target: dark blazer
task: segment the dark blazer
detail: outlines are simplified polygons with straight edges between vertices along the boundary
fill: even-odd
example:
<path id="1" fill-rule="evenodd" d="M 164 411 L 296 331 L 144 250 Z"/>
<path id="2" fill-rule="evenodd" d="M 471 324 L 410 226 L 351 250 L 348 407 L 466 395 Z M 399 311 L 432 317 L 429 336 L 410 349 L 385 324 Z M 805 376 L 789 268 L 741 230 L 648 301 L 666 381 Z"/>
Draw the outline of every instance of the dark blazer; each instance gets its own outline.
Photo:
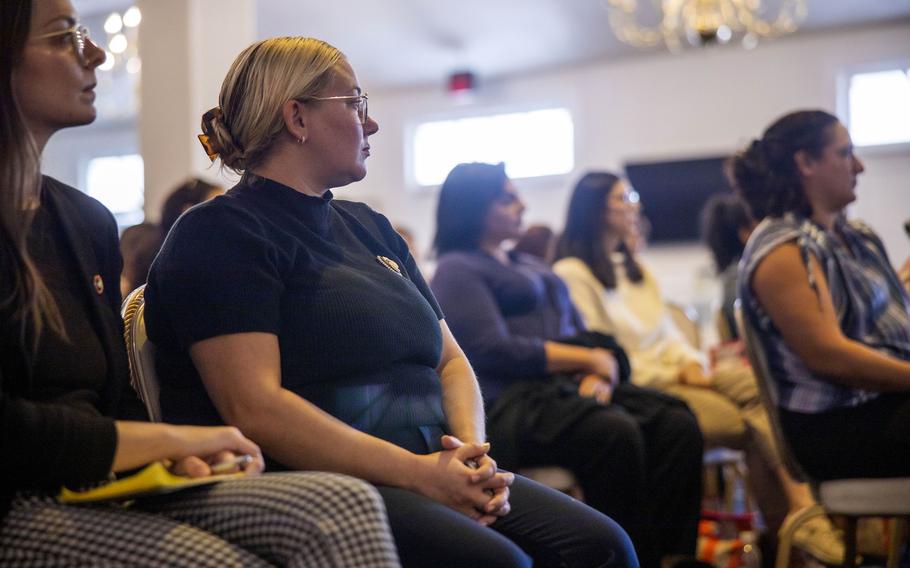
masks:
<path id="1" fill-rule="evenodd" d="M 119 280 L 122 267 L 116 224 L 110 212 L 96 200 L 52 178 L 43 177 L 42 204 L 62 229 L 79 270 L 71 276 L 82 282 L 85 295 L 90 298 L 91 323 L 102 345 L 106 357 L 107 377 L 100 395 L 99 415 L 91 415 L 61 403 L 39 403 L 29 400 L 32 389 L 32 356 L 29 339 L 23 339 L 18 325 L 11 321 L 8 310 L 4 310 L 0 324 L 0 455 L 5 458 L 0 470 L 0 515 L 4 515 L 11 494 L 22 489 L 56 489 L 63 484 L 75 486 L 104 479 L 108 475 L 116 446 L 115 416 L 135 420 L 148 420 L 144 408 L 129 386 L 129 368 L 123 338 L 123 326 L 119 311 L 121 302 Z M 6 275 L 0 284 L 0 296 L 7 297 L 10 284 Z"/>

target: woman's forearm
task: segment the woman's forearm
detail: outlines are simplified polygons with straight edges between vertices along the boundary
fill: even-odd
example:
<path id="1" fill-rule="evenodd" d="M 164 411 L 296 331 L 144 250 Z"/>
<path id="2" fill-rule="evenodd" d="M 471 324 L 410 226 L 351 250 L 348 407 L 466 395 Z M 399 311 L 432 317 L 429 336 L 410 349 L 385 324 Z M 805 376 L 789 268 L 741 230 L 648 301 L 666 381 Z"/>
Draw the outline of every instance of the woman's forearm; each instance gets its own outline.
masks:
<path id="1" fill-rule="evenodd" d="M 157 460 L 174 458 L 178 446 L 178 442 L 171 425 L 160 423 L 153 423 L 122 421 L 115 422 L 117 433 L 117 445 L 112 466 L 112 471 L 117 472 L 133 469 Z"/>
<path id="2" fill-rule="evenodd" d="M 240 429 L 263 448 L 264 452 L 291 469 L 331 471 L 347 474 L 380 484 L 409 488 L 414 478 L 413 472 L 418 456 L 397 446 L 357 430 L 327 413 L 307 400 L 282 386 L 279 346 L 276 335 L 263 333 L 242 333 L 214 337 L 194 344 L 189 351 L 211 398 L 224 421 Z"/>
<path id="3" fill-rule="evenodd" d="M 584 347 L 559 343 L 551 341 L 547 341 L 544 346 L 546 354 L 547 367 L 546 369 L 548 373 L 570 372 L 588 372 L 591 365 L 591 349 Z"/>
<path id="4" fill-rule="evenodd" d="M 844 337 L 835 344 L 820 344 L 809 347 L 805 352 L 804 361 L 811 372 L 827 377 L 833 381 L 849 387 L 880 391 L 910 391 L 910 361 L 905 361 L 889 356 L 863 344 Z"/>
<path id="5" fill-rule="evenodd" d="M 482 443 L 486 441 L 485 426 L 485 417 L 481 393 L 474 373 L 466 357 L 461 356 L 450 360 L 440 368 L 440 380 L 442 385 L 443 401 L 443 407 L 452 434 L 464 442 L 473 442 Z"/>
<path id="6" fill-rule="evenodd" d="M 117 472 L 136 468 L 152 462 L 165 459 L 177 462 L 186 458 L 195 457 L 205 462 L 225 452 L 241 455 L 246 454 L 253 457 L 257 471 L 261 471 L 263 463 L 260 448 L 235 428 L 227 426 L 212 427 L 124 421 L 116 421 L 115 425 L 117 437 L 117 443 L 111 470 Z M 207 467 L 203 465 L 203 470 L 192 468 L 200 475 L 208 475 Z"/>
<path id="7" fill-rule="evenodd" d="M 264 452 L 291 469 L 329 471 L 347 474 L 378 484 L 409 488 L 415 466 L 415 455 L 404 449 L 368 434 L 361 432 L 333 417 L 308 401 L 285 389 L 281 388 L 252 401 L 241 410 L 231 412 L 225 416 L 227 421 L 241 428 L 243 432 L 260 445 Z"/>
<path id="8" fill-rule="evenodd" d="M 547 362 L 547 373 L 557 373 L 561 372 L 595 374 L 615 383 L 618 379 L 618 365 L 616 359 L 609 350 L 601 348 L 591 348 L 578 346 L 549 341 L 544 344 Z"/>
<path id="9" fill-rule="evenodd" d="M 437 371 L 441 384 L 443 408 L 451 433 L 465 443 L 477 442 L 481 444 L 486 441 L 484 407 L 479 385 L 474 372 L 466 356 L 451 332 L 445 320 L 440 320 L 440 330 L 443 340 L 443 347 Z"/>

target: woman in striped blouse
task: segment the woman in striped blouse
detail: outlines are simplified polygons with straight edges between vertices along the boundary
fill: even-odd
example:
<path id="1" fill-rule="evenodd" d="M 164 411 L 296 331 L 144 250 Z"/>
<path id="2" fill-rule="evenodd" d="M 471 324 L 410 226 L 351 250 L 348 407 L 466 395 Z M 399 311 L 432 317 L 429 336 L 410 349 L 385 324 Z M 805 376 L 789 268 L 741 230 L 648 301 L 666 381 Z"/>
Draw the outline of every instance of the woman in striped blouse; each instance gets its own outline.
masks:
<path id="1" fill-rule="evenodd" d="M 837 118 L 821 110 L 793 112 L 779 119 L 731 161 L 731 171 L 735 184 L 760 223 L 749 239 L 740 268 L 739 291 L 746 317 L 759 331 L 768 360 L 785 435 L 804 470 L 816 479 L 910 475 L 910 332 L 910 301 L 889 261 L 879 237 L 866 224 L 845 219 L 845 207 L 856 199 L 856 179 L 865 166 L 854 154 L 849 133 Z"/>

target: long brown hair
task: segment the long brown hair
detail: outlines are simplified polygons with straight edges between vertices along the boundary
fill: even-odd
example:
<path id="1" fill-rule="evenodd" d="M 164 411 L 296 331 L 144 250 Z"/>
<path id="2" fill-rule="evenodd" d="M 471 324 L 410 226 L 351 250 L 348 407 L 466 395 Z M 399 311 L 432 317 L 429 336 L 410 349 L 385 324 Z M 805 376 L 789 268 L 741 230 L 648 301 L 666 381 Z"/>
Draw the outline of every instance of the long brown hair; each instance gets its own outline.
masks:
<path id="1" fill-rule="evenodd" d="M 4 276 L 0 288 L 0 309 L 4 316 L 17 324 L 23 341 L 28 327 L 33 330 L 32 347 L 36 347 L 44 323 L 63 335 L 62 319 L 56 304 L 28 252 L 26 239 L 34 216 L 34 206 L 40 202 L 40 157 L 37 145 L 26 125 L 12 86 L 13 70 L 21 61 L 30 30 L 32 11 L 32 0 L 13 0 L 0 2 L 0 271 Z"/>

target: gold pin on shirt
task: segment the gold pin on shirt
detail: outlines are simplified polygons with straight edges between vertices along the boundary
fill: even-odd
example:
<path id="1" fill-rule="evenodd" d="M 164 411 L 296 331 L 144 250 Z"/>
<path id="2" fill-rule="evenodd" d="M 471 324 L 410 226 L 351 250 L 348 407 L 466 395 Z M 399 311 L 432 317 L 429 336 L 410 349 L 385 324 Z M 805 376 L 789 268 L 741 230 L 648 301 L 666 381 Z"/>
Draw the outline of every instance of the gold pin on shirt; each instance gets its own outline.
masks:
<path id="1" fill-rule="evenodd" d="M 377 255 L 376 260 L 390 270 L 396 273 L 400 276 L 402 276 L 402 273 L 397 262 L 385 256 L 381 255 Z"/>
<path id="2" fill-rule="evenodd" d="M 93 277 L 93 285 L 95 290 L 97 294 L 101 295 L 104 291 L 104 283 L 102 278 L 100 274 L 95 274 Z"/>

